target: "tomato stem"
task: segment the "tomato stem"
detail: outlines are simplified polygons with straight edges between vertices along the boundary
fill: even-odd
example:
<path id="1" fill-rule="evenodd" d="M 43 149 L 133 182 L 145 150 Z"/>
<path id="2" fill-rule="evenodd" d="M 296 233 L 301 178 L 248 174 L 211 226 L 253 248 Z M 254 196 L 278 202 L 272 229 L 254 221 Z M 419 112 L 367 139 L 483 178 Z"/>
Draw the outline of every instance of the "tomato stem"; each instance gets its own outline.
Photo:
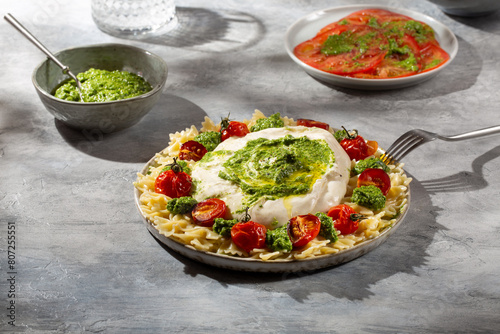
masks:
<path id="1" fill-rule="evenodd" d="M 177 164 L 177 159 L 175 156 L 173 159 L 173 163 L 168 165 L 169 166 L 172 168 L 170 169 L 176 173 L 182 172 L 183 170 L 182 166 L 178 163 Z"/>
<path id="2" fill-rule="evenodd" d="M 221 120 L 221 126 L 220 130 L 221 132 L 226 129 L 228 128 L 230 121 L 230 113 L 228 113 L 228 116 L 222 119 Z"/>
<path id="3" fill-rule="evenodd" d="M 360 214 L 356 214 L 358 213 L 354 214 L 350 214 L 350 219 L 353 221 L 360 221 L 366 219 L 366 217 Z"/>
<path id="4" fill-rule="evenodd" d="M 355 139 L 358 135 L 358 131 L 356 129 L 350 130 L 355 133 L 352 136 L 351 134 L 343 125 L 342 128 L 346 133 L 346 137 L 349 139 Z"/>
<path id="5" fill-rule="evenodd" d="M 245 211 L 245 215 L 243 217 L 241 221 L 243 222 L 247 222 L 250 221 L 251 217 L 249 213 L 248 214 L 249 208 L 250 207 L 246 207 Z"/>

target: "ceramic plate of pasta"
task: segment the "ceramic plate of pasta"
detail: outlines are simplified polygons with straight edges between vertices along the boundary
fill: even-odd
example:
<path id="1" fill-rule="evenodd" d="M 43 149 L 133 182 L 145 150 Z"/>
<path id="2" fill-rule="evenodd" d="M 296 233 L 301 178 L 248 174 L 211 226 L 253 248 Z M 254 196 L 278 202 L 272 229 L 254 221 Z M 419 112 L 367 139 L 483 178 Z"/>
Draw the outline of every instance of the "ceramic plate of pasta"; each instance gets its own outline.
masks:
<path id="1" fill-rule="evenodd" d="M 402 222 L 409 207 L 411 178 L 406 176 L 402 164 L 386 165 L 379 159 L 383 152 L 375 140 L 365 139 L 359 131 L 308 119 L 293 119 L 276 113 L 267 117 L 257 109 L 250 119 L 240 120 L 223 119 L 218 124 L 206 116 L 199 129 L 194 125 L 182 131 L 170 134 L 170 141 L 167 147 L 152 158 L 138 174 L 135 183 L 135 202 L 148 229 L 159 241 L 171 249 L 189 258 L 215 267 L 254 272 L 290 272 L 314 270 L 336 265 L 352 260 L 374 249 L 389 237 Z"/>

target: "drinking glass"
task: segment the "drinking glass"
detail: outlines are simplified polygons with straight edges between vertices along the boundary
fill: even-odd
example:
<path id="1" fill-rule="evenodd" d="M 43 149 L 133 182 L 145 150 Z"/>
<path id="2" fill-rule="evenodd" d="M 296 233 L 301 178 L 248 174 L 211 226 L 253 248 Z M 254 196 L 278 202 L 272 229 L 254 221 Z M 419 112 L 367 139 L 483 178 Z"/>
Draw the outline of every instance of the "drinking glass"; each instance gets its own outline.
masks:
<path id="1" fill-rule="evenodd" d="M 175 15 L 176 11 L 174 0 L 91 0 L 92 17 L 99 29 L 111 35 L 119 37 L 131 37 L 144 35 L 158 30 L 167 31 L 175 27 L 177 20 Z"/>

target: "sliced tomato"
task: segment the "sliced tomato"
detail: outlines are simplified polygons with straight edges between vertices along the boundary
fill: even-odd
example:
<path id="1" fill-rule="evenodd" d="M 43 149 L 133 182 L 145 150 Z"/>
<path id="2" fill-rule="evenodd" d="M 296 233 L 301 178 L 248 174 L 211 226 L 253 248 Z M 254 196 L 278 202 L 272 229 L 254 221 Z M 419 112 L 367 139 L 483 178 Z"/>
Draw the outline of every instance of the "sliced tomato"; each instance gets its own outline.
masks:
<path id="1" fill-rule="evenodd" d="M 433 69 L 443 64 L 450 57 L 440 47 L 431 27 L 424 22 L 417 21 L 408 16 L 381 9 L 374 8 L 357 11 L 336 22 L 331 23 L 322 28 L 315 37 L 296 46 L 294 53 L 301 61 L 317 69 L 334 74 L 365 79 L 381 79 L 405 77 Z M 394 49 L 394 42 L 398 47 Z"/>
<path id="2" fill-rule="evenodd" d="M 346 24 L 342 22 L 334 22 L 322 28 L 316 35 L 317 36 L 321 35 L 327 32 L 332 31 L 337 34 L 339 34 L 347 29 L 347 27 L 342 27 Z"/>
<path id="3" fill-rule="evenodd" d="M 206 153 L 207 153 L 207 149 L 200 143 L 193 140 L 186 142 L 182 144 L 180 148 L 179 159 L 182 160 L 190 160 L 197 161 L 201 160 Z"/>
<path id="4" fill-rule="evenodd" d="M 356 73 L 360 73 L 368 71 L 372 69 L 382 61 L 387 53 L 387 48 L 383 46 L 388 44 L 387 40 L 382 33 L 371 27 L 366 25 L 361 25 L 347 24 L 338 26 L 296 46 L 294 50 L 295 56 L 308 65 L 323 71 L 335 74 L 348 76 Z M 342 48 L 330 48 L 331 45 L 342 45 Z"/>
<path id="5" fill-rule="evenodd" d="M 389 191 L 391 187 L 391 181 L 389 176 L 384 170 L 376 168 L 368 168 L 363 171 L 359 176 L 357 182 L 357 187 L 373 185 L 379 188 L 382 192 L 385 197 Z"/>
<path id="6" fill-rule="evenodd" d="M 397 13 L 386 10 L 373 8 L 371 9 L 364 9 L 350 14 L 345 18 L 348 22 L 362 24 L 368 24 L 372 18 L 376 19 L 378 24 L 381 25 L 387 22 L 413 20 L 410 17 Z"/>
<path id="7" fill-rule="evenodd" d="M 192 211 L 192 216 L 195 223 L 202 226 L 211 227 L 214 223 L 215 218 L 226 218 L 227 214 L 227 207 L 224 201 L 220 199 L 216 198 L 211 198 L 200 202 L 196 204 Z"/>
<path id="8" fill-rule="evenodd" d="M 267 230 L 265 226 L 258 223 L 251 221 L 246 222 L 240 222 L 234 225 L 231 230 L 231 238 L 235 245 L 247 252 L 257 248 L 265 248 L 266 244 L 266 234 Z"/>
<path id="9" fill-rule="evenodd" d="M 422 47 L 420 51 L 421 60 L 422 64 L 422 71 L 424 72 L 429 71 L 438 67 L 442 65 L 449 60 L 449 56 L 447 52 L 440 47 L 440 46 L 430 42 Z"/>
<path id="10" fill-rule="evenodd" d="M 376 69 L 368 73 L 358 75 L 355 77 L 364 78 L 373 78 L 377 79 L 396 78 L 408 76 L 416 74 L 421 71 L 422 65 L 421 63 L 420 48 L 414 37 L 408 34 L 401 36 L 397 34 L 393 34 L 387 36 L 391 43 L 396 43 L 399 51 L 393 51 L 387 54 L 384 60 L 380 62 Z M 401 26 L 400 29 L 404 29 Z"/>
<path id="11" fill-rule="evenodd" d="M 155 181 L 155 192 L 160 193 L 172 198 L 176 198 L 181 197 L 188 196 L 191 190 L 192 185 L 192 181 L 190 176 L 186 173 L 181 171 L 176 172 L 172 169 L 170 170 L 164 171 L 159 174 Z"/>
<path id="12" fill-rule="evenodd" d="M 301 126 L 312 127 L 316 127 L 321 128 L 327 130 L 329 130 L 329 124 L 321 122 L 308 119 L 297 119 L 297 125 Z"/>
<path id="13" fill-rule="evenodd" d="M 229 138 L 234 136 L 239 137 L 243 137 L 250 132 L 246 124 L 242 122 L 234 121 L 230 121 L 227 126 L 221 129 L 221 141 L 223 141 Z"/>
<path id="14" fill-rule="evenodd" d="M 342 234 L 345 235 L 350 234 L 356 232 L 359 226 L 358 222 L 362 215 L 359 215 L 349 206 L 345 204 L 341 204 L 330 208 L 327 215 L 332 218 L 334 224 L 334 228 Z"/>
<path id="15" fill-rule="evenodd" d="M 309 242 L 315 238 L 319 233 L 321 225 L 320 219 L 316 216 L 311 214 L 301 215 L 291 218 L 287 226 L 287 231 L 291 241 L 293 247 L 300 247 L 304 246 Z"/>

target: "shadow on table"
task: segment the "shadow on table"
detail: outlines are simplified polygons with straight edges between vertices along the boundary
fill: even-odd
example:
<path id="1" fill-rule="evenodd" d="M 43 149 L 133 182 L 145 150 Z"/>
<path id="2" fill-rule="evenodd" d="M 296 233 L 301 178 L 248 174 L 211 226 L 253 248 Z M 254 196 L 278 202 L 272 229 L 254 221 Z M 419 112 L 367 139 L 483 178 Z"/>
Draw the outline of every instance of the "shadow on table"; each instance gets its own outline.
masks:
<path id="1" fill-rule="evenodd" d="M 455 58 L 450 64 L 434 77 L 420 84 L 401 89 L 393 90 L 383 90 L 377 91 L 349 89 L 331 85 L 322 81 L 316 80 L 329 87 L 343 92 L 352 96 L 377 98 L 383 100 L 414 100 L 427 99 L 445 95 L 468 89 L 474 85 L 482 69 L 483 62 L 479 53 L 472 45 L 463 39 L 457 36 L 459 44 L 459 49 Z"/>
<path id="2" fill-rule="evenodd" d="M 105 134 L 97 130 L 81 130 L 70 128 L 60 121 L 55 120 L 56 128 L 67 143 L 83 153 L 105 160 L 124 162 L 146 162 L 158 152 L 164 149 L 169 144 L 169 134 L 191 127 L 193 120 L 203 120 L 206 113 L 197 105 L 183 98 L 168 94 L 163 94 L 155 107 L 137 124 L 127 129 L 114 133 Z M 168 106 L 176 106 L 171 108 Z"/>
<path id="3" fill-rule="evenodd" d="M 484 177 L 483 172 L 483 168 L 486 163 L 499 157 L 500 157 L 500 146 L 498 146 L 477 157 L 472 163 L 472 172 L 468 171 L 463 171 L 446 177 L 424 181 L 422 181 L 422 185 L 428 193 L 451 192 L 464 192 L 480 190 L 488 186 L 488 183 Z"/>
<path id="4" fill-rule="evenodd" d="M 157 44 L 183 48 L 193 49 L 204 52 L 212 52 L 217 53 L 244 49 L 255 44 L 260 41 L 265 33 L 265 27 L 257 18 L 247 13 L 220 9 L 216 11 L 200 8 L 176 7 L 178 23 L 175 29 L 163 33 L 160 31 L 152 35 L 148 35 L 139 39 L 140 41 Z"/>
<path id="5" fill-rule="evenodd" d="M 213 279 L 223 286 L 237 285 L 254 289 L 286 293 L 299 302 L 306 300 L 313 293 L 326 293 L 338 298 L 345 298 L 351 300 L 358 300 L 368 298 L 373 294 L 369 288 L 376 283 L 387 278 L 400 273 L 415 274 L 415 269 L 425 265 L 427 255 L 426 251 L 437 232 L 446 228 L 436 223 L 436 217 L 441 208 L 433 206 L 429 195 L 418 181 L 414 179 L 411 186 L 412 196 L 412 204 L 404 222 L 385 243 L 366 255 L 344 264 L 320 270 L 305 272 L 275 274 L 240 272 L 216 268 L 195 261 L 178 254 L 159 243 L 175 258 L 184 264 L 186 274 L 192 276 L 203 275 Z"/>
<path id="6" fill-rule="evenodd" d="M 473 17 L 462 17 L 445 14 L 450 18 L 465 25 L 490 33 L 496 34 L 500 34 L 500 11 L 497 11 L 488 15 Z"/>

